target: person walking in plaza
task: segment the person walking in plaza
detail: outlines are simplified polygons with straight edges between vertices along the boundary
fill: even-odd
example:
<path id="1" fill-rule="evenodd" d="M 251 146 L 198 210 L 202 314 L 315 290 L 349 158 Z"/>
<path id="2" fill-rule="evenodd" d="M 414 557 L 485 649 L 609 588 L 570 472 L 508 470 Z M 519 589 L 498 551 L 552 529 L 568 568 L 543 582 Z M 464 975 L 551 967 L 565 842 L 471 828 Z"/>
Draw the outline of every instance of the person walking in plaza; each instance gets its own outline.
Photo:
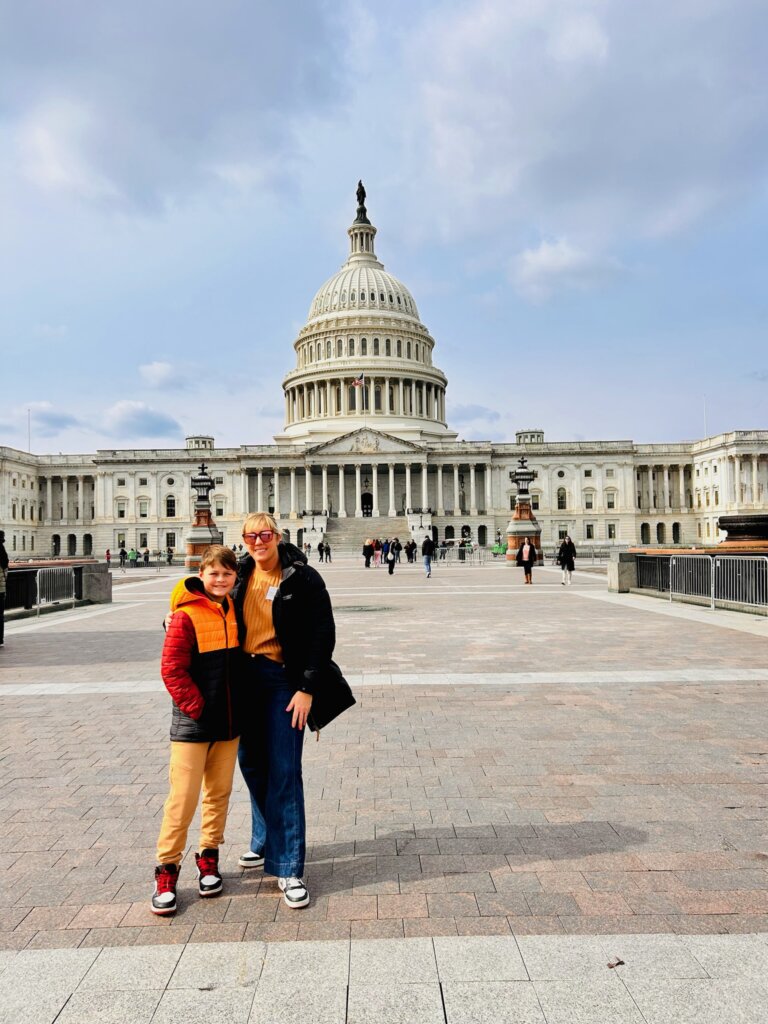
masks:
<path id="1" fill-rule="evenodd" d="M 128 562 L 130 567 L 135 569 L 137 566 L 138 556 L 138 552 L 132 547 L 128 552 Z"/>
<path id="2" fill-rule="evenodd" d="M 0 648 L 4 647 L 4 617 L 7 588 L 7 582 L 9 567 L 9 560 L 5 546 L 5 535 L 4 531 L 0 530 Z"/>
<path id="3" fill-rule="evenodd" d="M 373 545 L 374 549 L 374 567 L 378 567 L 381 565 L 382 549 L 381 539 L 377 537 L 374 541 Z"/>
<path id="4" fill-rule="evenodd" d="M 561 544 L 557 557 L 557 561 L 561 568 L 562 572 L 562 585 L 570 585 L 574 568 L 574 562 L 576 555 L 575 545 L 569 535 L 566 535 Z"/>
<path id="5" fill-rule="evenodd" d="M 324 542 L 321 540 L 318 545 L 319 563 L 323 563 L 324 559 L 325 547 Z"/>
<path id="6" fill-rule="evenodd" d="M 516 565 L 524 567 L 525 579 L 525 584 L 532 584 L 532 569 L 537 557 L 535 547 L 528 536 L 525 536 L 518 549 L 516 557 Z"/>
<path id="7" fill-rule="evenodd" d="M 364 559 L 364 564 L 365 568 L 369 568 L 374 554 L 374 548 L 372 539 L 365 539 L 362 551 L 362 555 Z"/>
<path id="8" fill-rule="evenodd" d="M 105 554 L 105 561 L 109 571 L 111 564 L 111 550 L 107 547 Z"/>
<path id="9" fill-rule="evenodd" d="M 210 897 L 222 892 L 223 883 L 218 864 L 238 750 L 242 662 L 234 604 L 229 595 L 237 581 L 237 560 L 231 549 L 222 545 L 211 545 L 202 553 L 199 574 L 177 582 L 171 596 L 171 610 L 161 660 L 161 676 L 173 700 L 171 724 L 170 787 L 157 844 L 157 862 L 151 909 L 157 915 L 172 915 L 177 909 L 176 885 L 190 827 L 202 791 L 200 852 L 195 854 L 199 896 Z"/>
<path id="10" fill-rule="evenodd" d="M 325 561 L 330 564 L 332 560 L 331 557 L 331 547 L 330 545 L 326 540 L 325 545 Z"/>
<path id="11" fill-rule="evenodd" d="M 396 562 L 396 556 L 394 551 L 393 546 L 390 545 L 387 552 L 386 558 L 386 562 L 388 569 L 388 575 L 393 576 Z"/>
<path id="12" fill-rule="evenodd" d="M 146 548 L 143 553 L 143 563 L 145 567 L 149 566 L 150 557 L 150 553 L 148 548 Z"/>
<path id="13" fill-rule="evenodd" d="M 274 875 L 288 908 L 302 908 L 309 903 L 310 895 L 303 879 L 306 841 L 303 781 L 301 765 L 305 726 L 311 710 L 313 693 L 329 668 L 335 644 L 335 627 L 330 598 L 321 575 L 307 564 L 305 555 L 295 546 L 281 541 L 281 532 L 273 516 L 262 512 L 247 516 L 242 531 L 248 554 L 239 562 L 238 580 L 234 595 L 246 668 L 245 683 L 252 703 L 240 739 L 239 765 L 251 797 L 251 839 L 249 848 L 238 860 L 243 868 L 263 867 L 266 874 Z"/>
<path id="14" fill-rule="evenodd" d="M 173 562 L 173 558 L 174 552 L 173 548 L 168 547 L 166 553 L 166 562 L 168 566 L 171 566 Z"/>
<path id="15" fill-rule="evenodd" d="M 127 558 L 127 552 L 124 546 L 125 545 L 121 545 L 119 551 L 119 567 L 124 571 Z"/>
<path id="16" fill-rule="evenodd" d="M 402 545 L 399 540 L 398 537 L 394 537 L 392 544 L 392 549 L 395 554 L 395 562 L 399 564 L 401 560 Z"/>
<path id="17" fill-rule="evenodd" d="M 423 539 L 422 548 L 422 555 L 426 578 L 430 578 L 431 576 L 432 558 L 435 552 L 435 544 L 431 537 L 427 536 Z"/>

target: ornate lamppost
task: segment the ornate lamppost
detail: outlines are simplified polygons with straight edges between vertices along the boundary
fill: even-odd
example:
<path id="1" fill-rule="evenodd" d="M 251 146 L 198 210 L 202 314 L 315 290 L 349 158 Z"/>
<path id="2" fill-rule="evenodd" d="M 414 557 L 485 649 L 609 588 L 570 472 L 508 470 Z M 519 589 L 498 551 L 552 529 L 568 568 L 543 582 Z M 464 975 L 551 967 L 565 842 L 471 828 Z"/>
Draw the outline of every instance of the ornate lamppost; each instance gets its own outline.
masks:
<path id="1" fill-rule="evenodd" d="M 202 553 L 210 544 L 219 544 L 223 542 L 223 535 L 218 529 L 213 519 L 209 496 L 215 485 L 204 462 L 200 466 L 198 474 L 192 477 L 191 486 L 196 495 L 194 503 L 194 516 L 192 525 L 185 538 L 186 551 L 185 564 L 186 569 L 198 569 Z"/>
<path id="2" fill-rule="evenodd" d="M 532 511 L 529 486 L 536 476 L 535 470 L 528 468 L 526 456 L 521 456 L 518 461 L 518 467 L 509 474 L 510 480 L 517 485 L 517 492 L 513 514 L 506 531 L 507 535 L 507 547 L 506 560 L 508 565 L 515 565 L 516 553 L 522 540 L 527 537 L 537 550 L 541 550 L 541 528 Z"/>

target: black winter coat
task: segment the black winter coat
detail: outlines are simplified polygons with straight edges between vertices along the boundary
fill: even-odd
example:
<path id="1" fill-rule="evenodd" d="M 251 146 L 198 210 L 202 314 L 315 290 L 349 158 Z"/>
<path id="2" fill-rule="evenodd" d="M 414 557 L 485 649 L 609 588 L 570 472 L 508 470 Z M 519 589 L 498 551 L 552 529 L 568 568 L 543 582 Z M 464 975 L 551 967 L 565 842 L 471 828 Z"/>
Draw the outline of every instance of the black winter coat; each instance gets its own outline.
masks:
<path id="1" fill-rule="evenodd" d="M 283 651 L 285 670 L 290 684 L 298 690 L 313 694 L 328 670 L 335 644 L 335 626 L 330 598 L 322 576 L 312 567 L 307 564 L 306 556 L 293 544 L 281 543 L 278 546 L 282 575 L 278 590 L 272 602 L 272 614 L 277 638 Z M 255 563 L 251 555 L 247 555 L 239 561 L 238 580 L 232 595 L 235 604 L 241 646 L 245 643 L 245 624 L 243 616 L 244 599 Z"/>

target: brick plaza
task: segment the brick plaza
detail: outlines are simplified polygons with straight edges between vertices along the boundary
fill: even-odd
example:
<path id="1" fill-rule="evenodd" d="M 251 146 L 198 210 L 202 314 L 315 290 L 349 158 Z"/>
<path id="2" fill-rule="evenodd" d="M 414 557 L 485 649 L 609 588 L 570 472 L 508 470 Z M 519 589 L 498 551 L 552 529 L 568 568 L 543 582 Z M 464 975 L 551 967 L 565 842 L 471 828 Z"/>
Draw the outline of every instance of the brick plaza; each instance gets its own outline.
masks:
<path id="1" fill-rule="evenodd" d="M 0 664 L 0 820 L 0 1022 L 181 1021 L 507 1021 L 763 1021 L 768 1007 L 768 809 L 767 621 L 759 617 L 676 606 L 650 598 L 608 595 L 604 576 L 579 571 L 568 589 L 552 567 L 535 570 L 533 588 L 506 565 L 437 567 L 428 581 L 418 565 L 387 572 L 340 560 L 325 571 L 337 618 L 337 658 L 357 692 L 358 705 L 305 748 L 311 906 L 298 912 L 285 906 L 272 879 L 236 866 L 248 839 L 249 807 L 239 774 L 222 855 L 226 892 L 214 901 L 197 898 L 191 851 L 182 866 L 179 911 L 172 920 L 148 912 L 155 842 L 167 786 L 169 700 L 158 677 L 162 619 L 177 572 L 115 574 L 114 604 L 8 623 Z"/>

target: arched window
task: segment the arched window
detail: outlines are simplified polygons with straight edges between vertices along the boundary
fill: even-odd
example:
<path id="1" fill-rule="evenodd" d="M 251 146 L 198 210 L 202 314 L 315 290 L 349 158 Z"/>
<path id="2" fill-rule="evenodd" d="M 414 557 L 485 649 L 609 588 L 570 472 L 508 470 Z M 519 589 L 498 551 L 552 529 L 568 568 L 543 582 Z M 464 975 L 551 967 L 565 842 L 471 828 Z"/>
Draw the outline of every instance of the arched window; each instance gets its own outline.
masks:
<path id="1" fill-rule="evenodd" d="M 566 488 L 560 487 L 557 491 L 557 510 L 565 510 L 567 507 L 567 503 Z"/>
<path id="2" fill-rule="evenodd" d="M 389 338 L 385 339 L 385 353 L 386 357 L 391 355 L 391 342 Z"/>
<path id="3" fill-rule="evenodd" d="M 672 524 L 672 535 L 673 543 L 679 544 L 681 539 L 681 525 L 678 521 Z"/>
<path id="4" fill-rule="evenodd" d="M 375 387 L 374 402 L 374 410 L 381 413 L 382 407 L 382 390 L 380 386 Z"/>
<path id="5" fill-rule="evenodd" d="M 661 544 L 665 543 L 666 535 L 666 531 L 665 524 L 661 522 L 657 524 L 656 531 L 657 543 Z"/>
<path id="6" fill-rule="evenodd" d="M 166 501 L 166 518 L 174 518 L 176 515 L 176 501 L 175 496 L 167 496 Z"/>
<path id="7" fill-rule="evenodd" d="M 377 357 L 380 353 L 379 349 L 380 347 L 378 338 L 373 338 L 373 355 Z"/>
<path id="8" fill-rule="evenodd" d="M 367 355 L 367 338 L 361 338 L 360 354 L 364 356 Z"/>
<path id="9" fill-rule="evenodd" d="M 396 343 L 396 353 L 397 357 L 402 357 L 402 343 L 400 339 L 398 339 Z"/>
<path id="10" fill-rule="evenodd" d="M 420 358 L 420 347 L 418 343 L 416 343 L 415 346 L 415 354 L 414 358 L 418 361 Z"/>
<path id="11" fill-rule="evenodd" d="M 407 341 L 406 350 L 406 358 L 410 359 L 412 356 L 412 346 L 410 341 Z"/>
<path id="12" fill-rule="evenodd" d="M 330 359 L 332 354 L 332 344 L 330 340 L 327 341 L 326 350 L 326 356 L 329 360 Z"/>
<path id="13" fill-rule="evenodd" d="M 343 354 L 343 339 L 339 338 L 337 341 L 337 357 L 341 357 Z"/>
<path id="14" fill-rule="evenodd" d="M 348 344 L 348 356 L 354 356 L 355 352 L 355 342 L 353 338 L 350 338 Z"/>
<path id="15" fill-rule="evenodd" d="M 445 527 L 445 539 L 450 540 L 454 539 L 455 534 L 454 527 L 449 525 Z"/>
<path id="16" fill-rule="evenodd" d="M 641 544 L 646 545 L 650 544 L 650 525 L 647 523 L 642 523 L 640 531 L 641 537 Z"/>

